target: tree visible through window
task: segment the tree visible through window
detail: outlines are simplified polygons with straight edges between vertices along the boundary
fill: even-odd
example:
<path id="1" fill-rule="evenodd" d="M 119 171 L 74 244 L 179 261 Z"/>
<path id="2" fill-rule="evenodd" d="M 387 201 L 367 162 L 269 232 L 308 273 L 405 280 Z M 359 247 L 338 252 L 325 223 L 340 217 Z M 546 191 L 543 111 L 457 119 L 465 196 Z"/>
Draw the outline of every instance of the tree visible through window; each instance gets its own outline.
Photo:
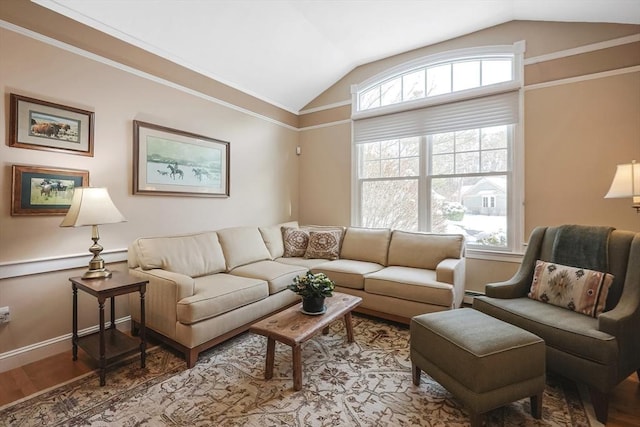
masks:
<path id="1" fill-rule="evenodd" d="M 356 92 L 353 98 L 359 112 L 367 112 L 365 116 L 354 115 L 355 171 L 357 200 L 355 219 L 359 226 L 384 227 L 411 231 L 425 231 L 464 234 L 470 247 L 510 249 L 509 233 L 513 222 L 513 167 L 515 132 L 518 115 L 517 91 L 520 84 L 517 78 L 515 54 L 502 54 L 462 57 L 415 67 L 384 78 Z M 412 108 L 385 112 L 390 106 L 403 104 L 412 101 Z M 416 99 L 426 103 L 415 108 Z M 469 97 L 451 96 L 461 92 Z M 428 98 L 439 99 L 443 102 L 431 102 Z M 376 109 L 381 111 L 380 115 L 372 114 Z"/>

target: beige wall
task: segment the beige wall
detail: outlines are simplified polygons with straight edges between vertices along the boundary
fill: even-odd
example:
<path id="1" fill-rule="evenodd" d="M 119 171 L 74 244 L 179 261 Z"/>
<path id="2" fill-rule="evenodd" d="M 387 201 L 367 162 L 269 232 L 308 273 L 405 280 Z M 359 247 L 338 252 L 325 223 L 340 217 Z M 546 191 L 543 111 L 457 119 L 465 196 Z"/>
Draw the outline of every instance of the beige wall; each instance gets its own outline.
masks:
<path id="1" fill-rule="evenodd" d="M 344 141 L 351 141 L 351 123 L 305 131 L 302 135 L 300 143 L 301 148 L 300 163 L 300 214 L 301 222 L 305 224 L 315 224 L 350 225 L 351 144 Z"/>
<path id="2" fill-rule="evenodd" d="M 163 78 L 171 79 L 206 96 L 195 96 L 7 30 L 0 29 L 0 84 L 3 92 L 0 119 L 7 140 L 9 92 L 96 111 L 95 156 L 89 157 L 0 146 L 0 269 L 15 265 L 30 269 L 33 260 L 52 258 L 54 266 L 69 255 L 85 253 L 90 243 L 88 228 L 58 229 L 61 217 L 10 217 L 11 164 L 28 164 L 89 170 L 91 185 L 108 187 L 114 201 L 129 221 L 125 223 L 101 226 L 101 242 L 105 248 L 123 250 L 137 236 L 172 234 L 250 224 L 270 224 L 291 219 L 304 223 L 349 225 L 351 207 L 351 139 L 350 108 L 344 106 L 297 117 L 212 81 L 210 85 L 188 71 L 132 48 L 44 10 L 29 2 L 12 2 L 0 12 L 3 19 Z M 609 225 L 639 231 L 640 219 L 629 207 L 629 200 L 602 200 L 618 163 L 640 158 L 640 72 L 569 83 L 558 80 L 628 66 L 629 62 L 613 59 L 602 67 L 603 55 L 586 56 L 577 61 L 548 61 L 527 67 L 529 81 L 545 85 L 525 88 L 526 199 L 525 224 L 527 235 L 535 225 L 569 222 Z M 226 199 L 132 196 L 132 122 L 135 118 L 231 142 L 231 197 Z M 640 26 L 601 24 L 513 22 L 358 67 L 308 105 L 308 109 L 350 100 L 350 84 L 356 84 L 388 68 L 414 58 L 450 49 L 527 40 L 526 58 L 640 33 Z M 0 280 L 0 306 L 11 306 L 12 323 L 0 326 L 0 355 L 68 334 L 71 329 L 71 297 L 68 277 L 82 272 L 80 268 Z M 469 259 L 467 289 L 482 291 L 484 283 L 508 279 L 519 265 L 512 262 Z M 81 300 L 80 328 L 97 324 L 96 302 L 86 295 Z M 129 314 L 125 298 L 118 303 L 118 318 Z M 206 95 L 240 107 L 242 111 L 215 103 Z M 125 269 L 124 263 L 114 263 L 112 269 Z M 295 156 L 295 146 L 301 146 L 301 156 Z M 631 64 L 640 64 L 631 51 Z M 294 130 L 297 122 L 303 130 Z"/>
<path id="3" fill-rule="evenodd" d="M 0 152 L 2 172 L 0 176 L 0 268 L 4 269 L 19 264 L 28 270 L 33 263 L 28 261 L 53 258 L 54 269 L 57 261 L 73 254 L 88 254 L 91 228 L 58 228 L 62 216 L 10 216 L 11 164 L 21 164 L 89 170 L 91 186 L 107 186 L 114 202 L 129 222 L 100 226 L 101 244 L 108 250 L 125 249 L 136 237 L 186 233 L 238 225 L 267 225 L 298 218 L 298 158 L 295 153 L 299 135 L 295 129 L 224 106 L 5 29 L 0 29 L 0 77 L 3 101 L 0 105 L 0 127 L 6 130 Z M 132 122 L 134 118 L 230 142 L 230 198 L 205 198 L 132 195 Z M 0 280 L 0 306 L 10 306 L 12 319 L 9 324 L 0 325 L 0 354 L 60 336 L 71 331 L 71 293 L 68 278 L 79 271 L 69 270 Z M 95 111 L 95 156 L 91 157 L 12 147 L 8 147 L 9 92 Z M 82 328 L 97 323 L 95 300 L 82 298 Z M 129 314 L 124 298 L 120 316 Z M 116 269 L 125 270 L 127 265 L 117 264 Z"/>
<path id="4" fill-rule="evenodd" d="M 316 108 L 350 100 L 350 86 L 362 82 L 371 77 L 388 69 L 412 60 L 440 52 L 471 47 L 505 44 L 511 44 L 521 40 L 526 40 L 525 59 L 564 50 L 635 34 L 640 31 L 640 26 L 636 25 L 569 23 L 529 21 L 513 21 L 467 35 L 407 52 L 357 67 L 309 103 L 304 109 Z"/>
<path id="5" fill-rule="evenodd" d="M 525 186 L 525 240 L 535 226 L 571 223 L 610 225 L 622 229 L 640 231 L 640 217 L 630 208 L 631 200 L 604 199 L 618 164 L 640 158 L 640 51 L 637 41 L 622 46 L 608 47 L 587 53 L 533 63 L 525 67 L 526 81 L 531 83 L 524 90 Z M 307 105 L 306 109 L 315 109 L 350 100 L 350 87 L 394 66 L 416 58 L 448 50 L 495 44 L 510 44 L 522 40 L 526 41 L 525 59 L 639 34 L 640 26 L 627 25 L 515 21 L 358 67 Z M 325 218 L 320 212 L 327 212 L 326 201 L 332 200 L 333 215 L 330 219 L 348 218 L 350 210 L 351 186 L 344 183 L 337 185 L 334 177 L 346 178 L 350 173 L 351 159 L 341 158 L 350 155 L 351 137 L 348 121 L 350 112 L 344 107 L 332 107 L 326 110 L 303 113 L 300 121 L 302 128 L 300 143 L 306 153 L 318 153 L 317 160 L 308 156 L 301 162 L 300 176 L 301 222 L 319 222 Z M 475 259 L 468 263 L 466 288 L 483 292 L 485 283 L 509 279 L 517 267 L 518 263 Z M 595 73 L 614 73 L 604 78 Z M 630 66 L 636 71 L 627 74 Z M 347 205 L 336 204 L 342 199 Z"/>
<path id="6" fill-rule="evenodd" d="M 537 225 L 555 225 L 569 222 L 587 224 L 603 224 L 640 232 L 640 217 L 630 206 L 632 201 L 623 199 L 604 199 L 613 178 L 617 163 L 628 163 L 633 159 L 640 159 L 640 72 L 625 74 L 557 86 L 528 90 L 525 94 L 525 229 L 529 232 Z"/>

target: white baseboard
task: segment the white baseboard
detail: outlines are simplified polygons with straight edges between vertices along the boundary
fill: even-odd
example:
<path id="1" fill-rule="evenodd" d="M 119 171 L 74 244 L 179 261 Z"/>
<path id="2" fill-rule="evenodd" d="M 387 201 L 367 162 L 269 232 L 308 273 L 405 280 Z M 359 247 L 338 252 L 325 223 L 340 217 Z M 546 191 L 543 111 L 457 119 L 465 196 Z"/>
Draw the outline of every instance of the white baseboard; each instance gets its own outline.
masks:
<path id="1" fill-rule="evenodd" d="M 68 334 L 37 343 L 0 354 L 0 372 L 4 372 L 69 350 L 72 348 L 72 333 Z M 131 324 L 131 317 L 127 316 L 115 320 L 117 329 L 124 331 L 130 330 Z M 79 331 L 80 335 L 97 332 L 100 326 L 96 325 Z M 107 323 L 104 327 L 108 327 Z"/>

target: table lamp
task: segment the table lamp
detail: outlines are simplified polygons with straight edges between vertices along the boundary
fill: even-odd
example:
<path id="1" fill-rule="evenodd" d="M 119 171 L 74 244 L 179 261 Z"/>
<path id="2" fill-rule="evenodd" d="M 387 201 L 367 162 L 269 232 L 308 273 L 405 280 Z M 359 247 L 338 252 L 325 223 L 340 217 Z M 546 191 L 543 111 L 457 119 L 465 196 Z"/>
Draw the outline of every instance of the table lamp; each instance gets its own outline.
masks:
<path id="1" fill-rule="evenodd" d="M 640 165 L 635 160 L 628 164 L 623 164 L 617 165 L 617 169 L 610 188 L 604 198 L 632 198 L 632 207 L 635 208 L 637 213 L 640 213 Z"/>
<path id="2" fill-rule="evenodd" d="M 74 189 L 72 201 L 69 209 L 65 217 L 59 227 L 69 227 L 92 226 L 92 236 L 93 244 L 89 249 L 93 256 L 89 263 L 89 269 L 82 277 L 83 279 L 102 278 L 110 278 L 112 274 L 105 266 L 104 260 L 100 257 L 103 247 L 98 244 L 99 236 L 98 225 L 112 223 L 125 222 L 126 220 L 114 204 L 111 199 L 106 188 L 80 187 Z"/>

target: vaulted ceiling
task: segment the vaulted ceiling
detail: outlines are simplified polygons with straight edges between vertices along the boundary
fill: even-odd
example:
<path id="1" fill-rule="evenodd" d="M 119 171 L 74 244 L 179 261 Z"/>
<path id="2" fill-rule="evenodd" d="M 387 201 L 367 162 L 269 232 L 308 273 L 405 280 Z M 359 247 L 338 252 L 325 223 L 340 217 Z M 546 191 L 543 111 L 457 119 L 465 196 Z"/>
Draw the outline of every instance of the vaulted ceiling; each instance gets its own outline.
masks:
<path id="1" fill-rule="evenodd" d="M 40 5 L 266 101 L 295 113 L 355 67 L 372 61 L 459 36 L 513 20 L 528 20 L 625 23 L 640 24 L 640 0 L 267 0 L 31 0 Z"/>

